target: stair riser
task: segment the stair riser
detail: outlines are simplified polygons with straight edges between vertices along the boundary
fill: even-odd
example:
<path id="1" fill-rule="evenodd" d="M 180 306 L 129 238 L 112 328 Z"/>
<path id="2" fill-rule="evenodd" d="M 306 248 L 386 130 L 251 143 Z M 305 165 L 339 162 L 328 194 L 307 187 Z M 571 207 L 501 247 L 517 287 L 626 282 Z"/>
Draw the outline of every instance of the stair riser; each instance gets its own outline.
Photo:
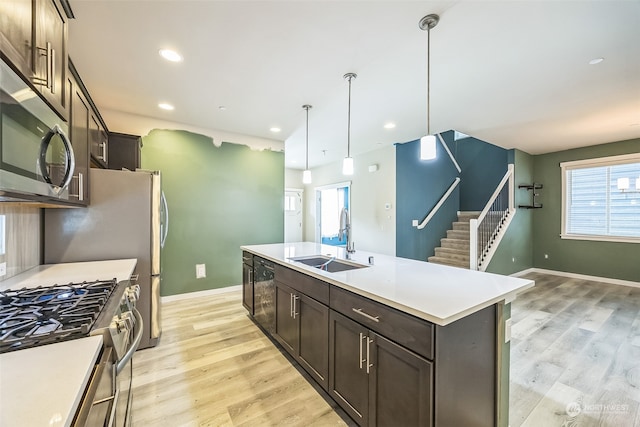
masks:
<path id="1" fill-rule="evenodd" d="M 442 250 L 442 248 L 436 248 L 435 251 L 435 255 L 438 257 L 445 258 L 458 261 L 463 261 L 467 263 L 469 262 L 469 257 L 468 253 L 466 254 L 458 254 L 447 252 Z"/>
<path id="2" fill-rule="evenodd" d="M 449 248 L 466 250 L 468 251 L 470 246 L 468 241 L 466 242 L 458 240 L 446 239 L 441 239 L 441 247 L 445 248 Z"/>
<path id="3" fill-rule="evenodd" d="M 469 222 L 454 222 L 453 225 L 453 230 L 464 231 L 465 231 L 469 232 L 470 226 Z"/>
<path id="4" fill-rule="evenodd" d="M 450 238 L 464 240 L 468 240 L 470 239 L 468 231 L 454 230 L 448 230 L 447 233 L 447 238 Z"/>

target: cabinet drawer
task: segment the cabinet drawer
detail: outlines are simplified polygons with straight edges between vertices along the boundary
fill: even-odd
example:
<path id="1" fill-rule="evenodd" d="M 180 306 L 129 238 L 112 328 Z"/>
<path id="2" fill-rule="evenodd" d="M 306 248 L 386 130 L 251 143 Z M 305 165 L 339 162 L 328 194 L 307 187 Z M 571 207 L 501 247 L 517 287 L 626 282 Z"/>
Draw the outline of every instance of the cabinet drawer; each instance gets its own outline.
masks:
<path id="1" fill-rule="evenodd" d="M 292 269 L 276 265 L 275 268 L 275 279 L 308 296 L 326 305 L 329 305 L 329 284 L 296 271 Z"/>
<path id="2" fill-rule="evenodd" d="M 335 286 L 331 286 L 330 295 L 330 308 L 364 325 L 370 329 L 415 352 L 429 359 L 433 359 L 434 325 L 424 320 L 414 317 L 382 304 L 358 295 Z"/>

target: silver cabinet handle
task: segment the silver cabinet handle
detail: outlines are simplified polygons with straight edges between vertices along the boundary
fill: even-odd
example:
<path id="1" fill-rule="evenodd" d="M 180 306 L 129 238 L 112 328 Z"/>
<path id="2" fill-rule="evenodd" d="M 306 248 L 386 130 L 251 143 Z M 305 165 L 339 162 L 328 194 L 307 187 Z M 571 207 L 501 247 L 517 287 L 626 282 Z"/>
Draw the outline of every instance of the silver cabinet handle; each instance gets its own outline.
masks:
<path id="1" fill-rule="evenodd" d="M 37 47 L 36 49 L 40 52 L 40 56 L 44 56 L 46 58 L 45 71 L 45 77 L 34 77 L 33 80 L 35 84 L 43 85 L 53 93 L 52 84 L 52 62 L 51 58 L 54 51 L 51 46 L 51 42 L 46 42 L 45 47 Z M 36 66 L 37 70 L 42 69 Z"/>
<path id="2" fill-rule="evenodd" d="M 107 143 L 103 141 L 104 142 L 99 143 L 100 148 L 101 146 L 102 155 L 98 157 L 99 159 L 105 161 L 103 162 L 107 162 L 107 160 L 106 147 Z"/>
<path id="3" fill-rule="evenodd" d="M 69 196 L 73 197 L 77 197 L 79 201 L 83 201 L 84 192 L 83 189 L 83 174 L 78 172 L 78 176 L 73 176 L 72 179 L 77 179 L 78 181 L 78 193 L 76 194 L 69 194 Z"/>
<path id="4" fill-rule="evenodd" d="M 377 322 L 379 322 L 379 316 L 373 316 L 366 313 L 360 308 L 352 308 L 352 311 L 363 316 L 368 319 Z"/>
<path id="5" fill-rule="evenodd" d="M 290 317 L 293 317 L 293 293 L 290 293 Z"/>
<path id="6" fill-rule="evenodd" d="M 296 317 L 299 313 L 296 310 L 296 301 L 300 299 L 300 297 L 294 294 L 293 297 L 293 318 L 296 319 Z"/>
<path id="7" fill-rule="evenodd" d="M 366 359 L 366 365 L 367 363 L 366 370 L 367 374 L 371 373 L 370 372 L 370 367 L 374 366 L 372 365 L 374 364 L 370 364 L 370 344 L 374 341 L 367 336 L 367 340 Z"/>
<path id="8" fill-rule="evenodd" d="M 51 76 L 51 79 L 49 87 L 52 94 L 56 94 L 55 78 L 56 80 L 55 71 L 55 49 L 52 48 L 50 42 L 47 42 L 47 47 L 49 50 L 50 54 L 50 58 L 49 62 L 51 70 L 49 75 Z"/>
<path id="9" fill-rule="evenodd" d="M 365 336 L 361 331 L 359 334 L 359 368 L 362 369 L 363 367 L 363 362 L 365 362 L 365 360 L 363 358 L 363 348 L 362 346 L 363 338 L 365 338 Z"/>

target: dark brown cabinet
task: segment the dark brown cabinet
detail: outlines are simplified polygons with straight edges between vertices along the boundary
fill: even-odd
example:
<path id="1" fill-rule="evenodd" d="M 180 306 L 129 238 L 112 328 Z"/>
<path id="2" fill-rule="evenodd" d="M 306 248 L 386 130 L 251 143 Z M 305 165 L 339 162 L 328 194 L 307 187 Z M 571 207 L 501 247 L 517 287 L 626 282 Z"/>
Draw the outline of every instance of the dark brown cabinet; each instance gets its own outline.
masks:
<path id="1" fill-rule="evenodd" d="M 282 283 L 276 281 L 276 323 L 274 337 L 326 391 L 328 384 L 328 321 L 329 311 L 328 307 Z"/>
<path id="2" fill-rule="evenodd" d="M 395 426 L 432 426 L 432 402 L 433 366 L 431 362 L 400 346 L 341 314 L 330 310 L 329 373 L 329 393 L 338 404 L 360 425 Z"/>
<path id="3" fill-rule="evenodd" d="M 32 61 L 33 57 L 31 48 L 32 44 L 33 12 L 32 0 L 0 1 L 0 44 L 3 54 L 14 66 L 19 72 L 30 80 L 33 74 L 32 65 Z"/>
<path id="4" fill-rule="evenodd" d="M 55 0 L 35 0 L 35 39 L 33 55 L 34 84 L 38 87 L 45 98 L 62 116 L 67 117 L 67 103 L 65 97 L 65 90 L 67 66 L 67 17 L 61 6 Z"/>
<path id="5" fill-rule="evenodd" d="M 105 127 L 98 113 L 95 110 L 91 112 L 89 123 L 89 140 L 91 159 L 93 165 L 100 168 L 108 168 L 108 135 L 105 129 Z"/>
<path id="6" fill-rule="evenodd" d="M 89 169 L 89 153 L 88 151 L 90 106 L 85 96 L 79 83 L 79 78 L 71 62 L 67 82 L 67 98 L 69 102 L 69 136 L 74 151 L 75 161 L 75 171 L 70 186 L 70 195 L 77 201 L 85 204 L 89 204 L 89 187 L 88 183 Z"/>
<path id="7" fill-rule="evenodd" d="M 3 56 L 11 62 L 14 68 L 42 94 L 44 99 L 53 107 L 62 118 L 67 119 L 70 101 L 67 97 L 68 91 L 66 90 L 68 59 L 67 47 L 68 17 L 60 2 L 56 0 L 12 0 L 0 2 L 0 44 Z"/>
<path id="8" fill-rule="evenodd" d="M 108 136 L 108 168 L 118 170 L 122 169 L 135 170 L 141 167 L 141 155 L 142 139 L 138 136 L 111 132 Z"/>

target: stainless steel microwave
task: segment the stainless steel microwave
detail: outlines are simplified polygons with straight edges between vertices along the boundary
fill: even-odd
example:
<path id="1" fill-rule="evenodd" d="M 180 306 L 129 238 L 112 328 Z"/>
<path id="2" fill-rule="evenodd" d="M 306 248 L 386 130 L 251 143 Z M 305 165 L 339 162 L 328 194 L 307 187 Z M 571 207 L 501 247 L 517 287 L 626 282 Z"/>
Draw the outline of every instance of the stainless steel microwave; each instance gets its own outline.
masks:
<path id="1" fill-rule="evenodd" d="M 70 197 L 68 188 L 74 172 L 75 162 L 72 146 L 67 136 L 68 126 L 39 96 L 29 85 L 4 62 L 0 59 L 0 201 L 13 201 L 17 200 L 45 202 L 68 201 Z"/>

